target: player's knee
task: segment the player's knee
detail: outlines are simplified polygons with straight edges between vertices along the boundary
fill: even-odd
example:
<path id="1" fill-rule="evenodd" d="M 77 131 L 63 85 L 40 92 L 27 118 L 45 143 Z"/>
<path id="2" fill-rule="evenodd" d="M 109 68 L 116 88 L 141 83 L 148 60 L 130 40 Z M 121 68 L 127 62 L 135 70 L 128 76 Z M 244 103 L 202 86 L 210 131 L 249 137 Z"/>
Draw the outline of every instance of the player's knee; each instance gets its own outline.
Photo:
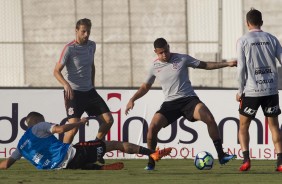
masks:
<path id="1" fill-rule="evenodd" d="M 114 122 L 113 118 L 112 118 L 106 123 L 111 126 L 112 126 Z"/>

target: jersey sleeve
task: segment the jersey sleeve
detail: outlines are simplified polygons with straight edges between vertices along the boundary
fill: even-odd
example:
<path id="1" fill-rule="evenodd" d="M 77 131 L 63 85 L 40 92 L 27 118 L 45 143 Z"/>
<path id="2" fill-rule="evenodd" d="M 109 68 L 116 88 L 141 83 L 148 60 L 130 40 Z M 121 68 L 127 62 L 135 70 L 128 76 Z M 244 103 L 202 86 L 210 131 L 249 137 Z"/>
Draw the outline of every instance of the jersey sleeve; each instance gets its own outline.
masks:
<path id="1" fill-rule="evenodd" d="M 63 50 L 60 56 L 60 58 L 58 62 L 59 63 L 63 65 L 65 65 L 67 61 L 68 61 L 70 56 L 70 52 L 69 45 L 66 45 Z"/>
<path id="2" fill-rule="evenodd" d="M 156 76 L 154 74 L 154 66 L 153 64 L 149 70 L 148 74 L 145 81 L 144 82 L 148 84 L 153 84 L 155 80 Z"/>
<path id="3" fill-rule="evenodd" d="M 276 45 L 276 57 L 279 61 L 280 65 L 282 65 L 282 48 L 280 42 L 279 43 L 278 39 L 276 39 L 277 44 Z"/>
<path id="4" fill-rule="evenodd" d="M 93 48 L 93 54 L 95 54 L 96 50 L 96 44 L 97 43 L 93 42 L 93 46 L 94 50 Z"/>
<path id="5" fill-rule="evenodd" d="M 10 157 L 14 159 L 15 160 L 20 160 L 22 156 L 17 148 L 16 149 L 13 153 L 12 153 Z"/>
<path id="6" fill-rule="evenodd" d="M 244 88 L 246 81 L 246 58 L 244 52 L 244 46 L 242 40 L 238 40 L 237 43 L 236 49 L 237 53 L 237 69 L 238 87 L 238 94 L 241 95 L 243 94 Z"/>
<path id="7" fill-rule="evenodd" d="M 186 62 L 185 62 L 187 67 L 197 68 L 199 66 L 200 62 L 200 60 L 198 60 L 188 55 L 185 55 L 184 58 Z"/>
<path id="8" fill-rule="evenodd" d="M 53 134 L 52 131 L 53 127 L 57 125 L 56 124 L 47 122 L 42 122 L 38 124 L 33 126 L 32 128 L 32 132 L 38 137 L 43 138 L 48 137 Z"/>

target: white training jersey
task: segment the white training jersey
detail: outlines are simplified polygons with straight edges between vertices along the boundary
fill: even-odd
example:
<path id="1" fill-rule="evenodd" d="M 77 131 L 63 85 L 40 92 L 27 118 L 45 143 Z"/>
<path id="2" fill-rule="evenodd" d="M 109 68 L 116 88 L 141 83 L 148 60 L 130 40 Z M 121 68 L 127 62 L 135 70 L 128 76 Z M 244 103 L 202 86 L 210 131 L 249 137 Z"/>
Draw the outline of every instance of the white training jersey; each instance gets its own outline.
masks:
<path id="1" fill-rule="evenodd" d="M 276 58 L 278 59 L 281 65 L 282 57 L 282 49 L 280 44 L 277 38 L 270 34 L 259 29 L 252 29 L 238 40 L 237 45 L 238 67 L 237 65 L 238 73 L 238 80 L 239 84 L 238 93 L 240 95 L 245 94 L 245 96 L 256 97 L 262 96 L 266 96 L 278 94 L 278 74 Z"/>
<path id="2" fill-rule="evenodd" d="M 162 87 L 163 92 L 165 96 L 165 101 L 170 101 L 185 97 L 192 96 L 197 96 L 192 87 L 189 78 L 188 71 L 188 67 L 197 68 L 200 63 L 200 61 L 190 56 L 185 54 L 171 53 L 171 56 L 168 62 L 163 62 L 157 59 L 153 63 L 150 69 L 150 71 L 144 83 L 153 84 L 157 77 Z"/>

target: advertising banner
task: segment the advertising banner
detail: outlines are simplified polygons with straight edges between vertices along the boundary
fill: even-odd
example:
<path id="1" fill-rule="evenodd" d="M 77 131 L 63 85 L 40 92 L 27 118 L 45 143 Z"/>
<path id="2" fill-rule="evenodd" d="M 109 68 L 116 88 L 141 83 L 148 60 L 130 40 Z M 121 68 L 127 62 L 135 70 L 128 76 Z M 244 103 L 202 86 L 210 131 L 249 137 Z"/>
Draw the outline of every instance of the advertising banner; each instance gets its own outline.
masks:
<path id="1" fill-rule="evenodd" d="M 47 122 L 51 122 L 59 124 L 65 124 L 67 120 L 64 104 L 63 94 L 63 90 L 53 89 L 1 89 L 0 94 L 1 101 L 0 108 L 0 158 L 8 158 L 14 150 L 20 138 L 26 130 L 25 117 L 29 112 L 34 111 L 40 112 L 44 115 Z M 151 90 L 143 97 L 135 102 L 134 108 L 126 116 L 124 112 L 128 101 L 137 90 L 123 90 L 111 89 L 109 90 L 97 90 L 109 107 L 114 117 L 114 123 L 110 131 L 105 138 L 107 140 L 116 140 L 130 142 L 147 147 L 146 134 L 152 118 L 154 114 L 160 107 L 164 99 L 163 94 L 161 90 Z M 158 135 L 158 144 L 159 148 L 168 147 L 174 148 L 171 154 L 171 158 L 194 158 L 197 153 L 201 151 L 208 151 L 217 159 L 217 155 L 213 143 L 209 136 L 206 124 L 200 121 L 194 122 L 190 122 L 183 118 L 179 118 L 178 120 L 160 131 Z M 222 136 L 224 151 L 235 154 L 241 159 L 242 155 L 238 138 L 239 119 L 238 108 L 239 103 L 235 100 L 236 94 L 236 90 L 195 90 L 199 97 L 208 107 L 213 114 L 218 126 L 220 132 Z M 250 128 L 250 153 L 251 159 L 276 159 L 276 156 L 268 124 L 260 108 L 256 117 L 252 122 Z M 91 117 L 89 126 L 81 127 L 75 138 L 73 143 L 86 140 L 86 141 L 95 139 L 98 129 L 100 121 L 95 117 Z M 104 155 L 106 159 L 115 158 L 140 158 L 147 159 L 147 156 L 137 155 L 128 155 L 115 150 Z M 55 135 L 61 140 L 64 135 Z M 281 130 L 281 116 L 279 116 L 280 124 L 279 126 Z"/>

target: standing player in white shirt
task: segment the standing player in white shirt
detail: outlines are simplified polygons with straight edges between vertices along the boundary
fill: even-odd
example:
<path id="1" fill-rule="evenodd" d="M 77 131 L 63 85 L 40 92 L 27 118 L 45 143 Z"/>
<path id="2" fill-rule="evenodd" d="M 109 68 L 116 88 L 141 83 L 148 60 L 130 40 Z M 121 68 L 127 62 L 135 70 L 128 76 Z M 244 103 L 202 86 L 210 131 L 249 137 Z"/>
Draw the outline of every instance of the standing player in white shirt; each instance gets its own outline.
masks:
<path id="1" fill-rule="evenodd" d="M 173 123 L 182 116 L 191 121 L 202 121 L 207 124 L 209 134 L 215 146 L 218 156 L 220 164 L 224 164 L 237 156 L 235 155 L 229 155 L 223 152 L 222 143 L 218 128 L 213 116 L 204 103 L 200 101 L 193 89 L 188 74 L 188 67 L 210 70 L 226 67 L 232 67 L 237 65 L 237 61 L 225 62 L 206 62 L 200 61 L 190 56 L 185 54 L 171 53 L 167 41 L 163 38 L 157 38 L 154 43 L 155 52 L 159 58 L 152 63 L 151 69 L 146 80 L 129 101 L 126 107 L 125 113 L 128 114 L 129 110 L 134 107 L 134 102 L 146 94 L 150 89 L 156 78 L 160 81 L 165 98 L 165 102 L 161 106 L 160 110 L 156 112 L 149 126 L 147 137 L 147 144 L 149 149 L 155 149 L 157 145 L 157 135 L 161 128 L 164 128 Z M 154 160 L 150 156 L 146 170 L 154 170 L 155 166 Z"/>
<path id="2" fill-rule="evenodd" d="M 246 16 L 247 26 L 250 31 L 240 38 L 237 43 L 238 67 L 238 75 L 239 87 L 236 99 L 240 104 L 239 108 L 240 118 L 239 139 L 244 158 L 243 163 L 239 169 L 241 171 L 248 171 L 251 167 L 251 163 L 249 153 L 249 142 L 250 138 L 248 130 L 252 119 L 255 118 L 258 109 L 261 105 L 264 114 L 267 119 L 272 134 L 272 138 L 276 153 L 277 153 L 277 166 L 276 171 L 282 172 L 282 146 L 279 128 L 278 115 L 282 113 L 279 106 L 278 85 L 278 74 L 276 58 L 278 59 L 281 65 L 282 57 L 282 48 L 277 38 L 270 34 L 261 30 L 261 27 L 263 23 L 261 12 L 255 9 L 251 9 Z"/>

